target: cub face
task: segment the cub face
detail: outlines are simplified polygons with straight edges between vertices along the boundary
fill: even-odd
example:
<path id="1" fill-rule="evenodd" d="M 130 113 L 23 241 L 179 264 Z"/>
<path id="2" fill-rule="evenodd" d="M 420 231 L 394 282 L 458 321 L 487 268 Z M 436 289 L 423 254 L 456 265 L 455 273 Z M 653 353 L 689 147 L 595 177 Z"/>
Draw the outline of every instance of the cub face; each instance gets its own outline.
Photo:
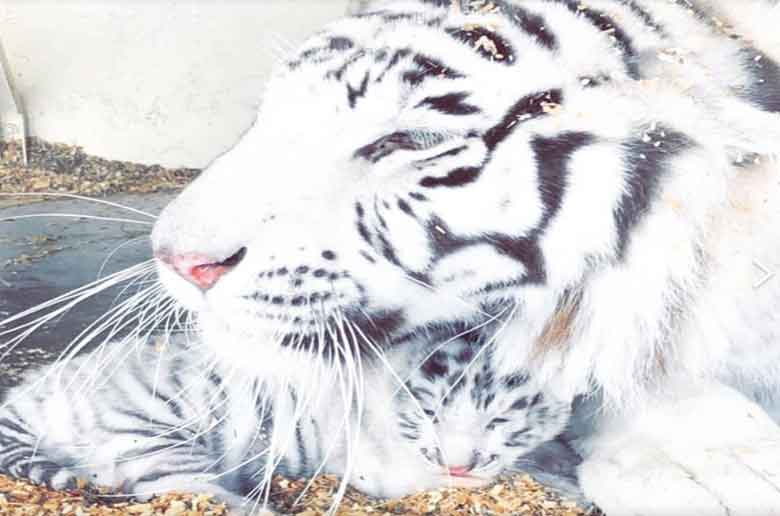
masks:
<path id="1" fill-rule="evenodd" d="M 407 389 L 398 397 L 396 409 L 401 434 L 425 459 L 430 469 L 444 478 L 451 477 L 455 482 L 467 486 L 489 481 L 543 443 L 551 440 L 564 431 L 571 413 L 571 404 L 542 389 L 526 371 L 519 371 L 511 375 L 501 375 L 496 372 L 490 351 L 458 339 L 432 353 L 406 383 Z"/>

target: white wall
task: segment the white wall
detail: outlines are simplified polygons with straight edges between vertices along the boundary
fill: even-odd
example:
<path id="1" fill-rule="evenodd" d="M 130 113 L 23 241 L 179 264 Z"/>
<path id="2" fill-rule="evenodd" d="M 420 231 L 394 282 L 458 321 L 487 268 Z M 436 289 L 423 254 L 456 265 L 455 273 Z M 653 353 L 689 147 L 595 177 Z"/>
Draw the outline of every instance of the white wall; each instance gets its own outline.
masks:
<path id="1" fill-rule="evenodd" d="M 124 0 L 0 0 L 0 35 L 18 89 L 28 115 L 28 133 L 50 141 L 81 145 L 90 154 L 116 159 L 178 167 L 202 167 L 232 144 L 251 123 L 274 56 L 347 10 L 348 0 L 230 0 L 226 1 Z"/>

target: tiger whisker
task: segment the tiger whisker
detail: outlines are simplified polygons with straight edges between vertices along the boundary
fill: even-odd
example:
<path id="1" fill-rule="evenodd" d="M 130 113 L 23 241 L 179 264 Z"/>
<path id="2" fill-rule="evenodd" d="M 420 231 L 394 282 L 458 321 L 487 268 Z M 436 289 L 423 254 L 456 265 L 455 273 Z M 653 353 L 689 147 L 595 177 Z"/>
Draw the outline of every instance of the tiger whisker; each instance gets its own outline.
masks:
<path id="1" fill-rule="evenodd" d="M 490 314 L 484 311 L 479 305 L 465 299 L 460 296 L 452 294 L 451 297 L 459 302 L 463 305 L 471 309 L 475 310 L 475 312 L 486 316 L 490 316 Z M 411 282 L 423 287 L 433 292 L 438 292 L 438 289 L 434 286 L 430 284 L 412 276 L 404 272 L 404 277 Z"/>
<path id="2" fill-rule="evenodd" d="M 214 424 L 207 429 L 194 432 L 187 439 L 179 439 L 175 442 L 167 446 L 159 447 L 151 451 L 137 454 L 113 458 L 112 462 L 118 464 L 142 459 L 146 459 L 160 455 L 174 449 L 185 446 L 195 440 L 204 435 L 216 425 L 223 422 L 227 415 L 226 413 L 222 418 L 215 420 Z M 199 415 L 187 420 L 182 424 L 170 426 L 163 431 L 151 436 L 138 438 L 137 443 L 138 447 L 141 447 L 147 443 L 170 436 L 187 429 L 194 424 L 202 422 L 204 418 L 213 413 L 208 411 L 203 415 Z M 212 405 L 213 401 L 222 395 L 224 387 L 220 386 L 220 390 L 217 391 L 206 404 L 206 407 L 212 410 L 216 409 L 229 402 L 227 395 L 220 404 Z M 88 468 L 101 465 L 97 463 L 81 463 L 76 466 L 82 468 Z M 231 372 L 226 376 L 226 381 L 232 375 L 233 371 L 229 371 Z"/>
<path id="3" fill-rule="evenodd" d="M 96 275 L 96 279 L 100 279 L 104 270 L 108 263 L 115 254 L 125 247 L 134 243 L 148 239 L 148 235 L 144 235 L 139 237 L 133 238 L 126 241 L 117 246 L 111 251 L 107 255 L 101 264 Z"/>
<path id="4" fill-rule="evenodd" d="M 49 368 L 39 377 L 24 389 L 19 392 L 17 396 L 5 400 L 0 409 L 4 409 L 9 404 L 19 397 L 24 395 L 42 386 L 57 369 L 63 370 L 64 365 L 68 363 L 74 349 L 78 351 L 90 341 L 78 340 L 84 335 L 107 315 L 111 318 L 112 310 L 93 323 L 78 336 L 72 340 L 60 354 L 56 360 L 53 367 Z M 25 331 L 19 338 L 12 340 L 19 340 L 11 345 L 10 349 L 3 354 L 0 360 L 11 350 L 23 340 L 32 331 L 49 320 L 48 313 L 44 320 L 30 330 Z M 124 305 L 120 305 L 114 310 L 122 310 L 126 308 Z M 131 306 L 136 300 L 132 299 L 127 301 Z"/>
<path id="5" fill-rule="evenodd" d="M 124 363 L 128 356 L 137 350 L 143 338 L 138 338 L 141 333 L 140 328 L 150 327 L 150 331 L 143 337 L 148 337 L 156 323 L 166 317 L 171 310 L 172 300 L 166 299 L 167 304 L 159 307 L 159 317 L 150 320 L 152 324 L 142 319 L 140 321 L 129 338 L 123 339 L 122 344 L 125 344 L 130 341 L 134 343 L 118 360 L 114 358 L 108 359 L 94 369 L 93 378 L 101 377 L 106 384 L 112 379 L 117 372 L 121 370 Z M 133 321 L 124 321 L 120 327 L 111 332 L 116 333 Z M 114 344 L 115 352 L 121 351 L 124 346 Z M 106 369 L 111 362 L 115 367 L 106 374 Z M 80 369 L 86 365 L 83 363 Z M 104 342 L 108 342 L 108 337 Z"/>
<path id="6" fill-rule="evenodd" d="M 89 359 L 96 358 L 96 363 L 90 370 L 90 376 L 83 381 L 80 388 L 74 390 L 74 393 L 81 392 L 86 392 L 88 385 L 95 389 L 99 388 L 96 384 L 98 377 L 102 380 L 104 385 L 109 383 L 117 371 L 121 369 L 125 360 L 153 330 L 155 320 L 151 320 L 152 324 L 142 319 L 143 314 L 136 314 L 124 320 L 120 314 L 112 321 L 107 321 L 99 327 L 95 329 L 83 342 L 89 343 L 93 335 L 98 335 L 104 332 L 112 325 L 109 333 L 104 336 L 103 340 L 97 348 L 98 352 L 92 355 L 77 368 L 71 382 L 66 388 L 70 388 L 84 369 L 91 363 Z M 132 332 L 120 340 L 112 343 L 108 350 L 108 344 L 114 336 L 133 323 L 137 323 Z M 64 361 L 57 363 L 61 375 L 65 370 L 66 364 L 75 357 L 79 350 L 78 346 L 66 356 Z M 126 348 L 129 342 L 133 342 L 134 346 L 129 346 L 129 350 L 117 360 L 116 356 Z M 113 363 L 115 367 L 110 373 L 106 374 L 106 369 Z M 125 307 L 125 311 L 132 312 L 136 306 Z M 107 350 L 106 357 L 101 361 L 103 350 Z M 153 298 L 157 293 L 152 291 L 147 297 Z M 142 304 L 142 300 L 137 304 Z M 161 316 L 165 315 L 165 311 Z"/>
<path id="7" fill-rule="evenodd" d="M 506 307 L 497 314 L 493 315 L 487 320 L 482 322 L 447 339 L 434 348 L 421 359 L 417 365 L 411 367 L 409 375 L 404 380 L 404 382 L 410 378 L 414 373 L 417 370 L 437 352 L 442 349 L 450 343 L 462 337 L 491 324 L 498 319 L 510 309 Z"/>
<path id="8" fill-rule="evenodd" d="M 457 384 L 461 382 L 467 373 L 469 368 L 480 358 L 483 353 L 487 352 L 500 335 L 514 318 L 518 307 L 518 303 L 512 303 L 508 316 L 500 325 L 493 334 L 480 348 L 475 354 L 471 361 L 465 366 L 460 374 L 444 393 L 438 403 L 436 410 L 438 411 L 442 405 L 444 400 L 450 394 Z M 506 312 L 506 309 L 501 312 Z"/>
<path id="9" fill-rule="evenodd" d="M 162 287 L 158 285 L 153 286 L 143 289 L 108 310 L 91 323 L 72 339 L 70 343 L 62 350 L 55 363 L 60 363 L 63 358 L 70 359 L 97 336 L 113 325 L 113 329 L 103 340 L 102 345 L 118 333 L 125 326 L 131 321 L 139 320 L 139 327 L 135 330 L 140 331 L 145 322 L 143 318 L 144 312 L 137 312 L 129 321 L 122 318 L 128 313 L 133 313 L 150 300 L 159 298 Z"/>
<path id="10" fill-rule="evenodd" d="M 132 219 L 113 217 L 66 213 L 41 213 L 37 214 L 18 215 L 0 218 L 0 222 L 13 221 L 36 218 L 71 218 L 87 220 L 92 220 L 139 224 L 152 226 L 154 222 L 143 221 Z"/>
<path id="11" fill-rule="evenodd" d="M 146 216 L 153 219 L 157 219 L 157 215 L 152 214 L 138 209 L 112 201 L 90 197 L 69 193 L 47 192 L 26 192 L 24 193 L 0 193 L 0 196 L 11 197 L 56 197 L 74 199 L 105 205 L 122 209 L 138 214 Z"/>
<path id="12" fill-rule="evenodd" d="M 430 421 L 430 418 L 426 415 L 422 406 L 417 398 L 413 394 L 406 384 L 406 380 L 402 379 L 389 362 L 382 350 L 363 333 L 358 326 L 354 326 L 355 331 L 361 336 L 371 351 L 373 351 L 380 360 L 385 368 L 391 375 L 396 382 L 398 382 L 399 387 L 392 393 L 393 398 L 398 395 L 399 391 L 405 392 L 409 398 L 410 401 L 417 410 L 419 416 Z M 438 435 L 434 434 L 434 441 L 437 446 L 442 449 L 441 443 L 438 437 Z M 435 467 L 436 465 L 431 463 Z"/>
<path id="13" fill-rule="evenodd" d="M 114 273 L 99 280 L 94 281 L 10 316 L 0 322 L 0 328 L 25 318 L 31 315 L 56 305 L 68 302 L 66 306 L 44 315 L 45 322 L 64 313 L 77 304 L 86 299 L 115 285 L 133 278 L 154 268 L 151 259 Z M 6 330 L 0 331 L 0 337 L 34 325 L 40 320 L 38 319 L 19 324 Z M 0 345 L 0 349 L 6 347 L 5 343 Z"/>

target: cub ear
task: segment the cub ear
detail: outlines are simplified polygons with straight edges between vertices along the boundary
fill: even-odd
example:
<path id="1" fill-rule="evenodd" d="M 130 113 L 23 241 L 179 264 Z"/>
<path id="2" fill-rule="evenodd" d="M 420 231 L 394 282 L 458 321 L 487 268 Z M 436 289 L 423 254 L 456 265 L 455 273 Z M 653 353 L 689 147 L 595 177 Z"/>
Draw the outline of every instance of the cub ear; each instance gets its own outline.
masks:
<path id="1" fill-rule="evenodd" d="M 437 351 L 425 361 L 421 367 L 421 371 L 425 377 L 429 381 L 446 376 L 449 372 L 449 367 L 447 355 L 441 351 Z"/>

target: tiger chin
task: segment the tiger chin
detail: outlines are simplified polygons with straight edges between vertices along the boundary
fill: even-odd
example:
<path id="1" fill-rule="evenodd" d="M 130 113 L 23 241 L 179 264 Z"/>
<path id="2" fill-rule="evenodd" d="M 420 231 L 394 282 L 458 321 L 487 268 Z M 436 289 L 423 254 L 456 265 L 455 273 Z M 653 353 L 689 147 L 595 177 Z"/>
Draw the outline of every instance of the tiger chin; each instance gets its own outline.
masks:
<path id="1" fill-rule="evenodd" d="M 329 25 L 290 55 L 269 80 L 255 125 L 162 212 L 152 236 L 160 280 L 177 302 L 193 312 L 200 342 L 224 368 L 271 384 L 319 390 L 334 383 L 315 383 L 335 367 L 354 371 L 362 361 L 379 361 L 384 350 L 429 332 L 483 331 L 504 374 L 527 367 L 561 396 L 591 395 L 601 407 L 627 412 L 651 400 L 680 392 L 695 382 L 721 381 L 757 398 L 777 392 L 780 366 L 779 280 L 756 285 L 756 262 L 770 266 L 780 261 L 780 184 L 777 164 L 771 160 L 780 140 L 780 49 L 760 46 L 766 31 L 756 28 L 750 39 L 729 37 L 718 24 L 719 2 L 605 0 L 587 5 L 571 0 L 464 2 L 423 0 L 373 3 L 361 13 Z M 763 20 L 780 17 L 767 3 Z"/>

